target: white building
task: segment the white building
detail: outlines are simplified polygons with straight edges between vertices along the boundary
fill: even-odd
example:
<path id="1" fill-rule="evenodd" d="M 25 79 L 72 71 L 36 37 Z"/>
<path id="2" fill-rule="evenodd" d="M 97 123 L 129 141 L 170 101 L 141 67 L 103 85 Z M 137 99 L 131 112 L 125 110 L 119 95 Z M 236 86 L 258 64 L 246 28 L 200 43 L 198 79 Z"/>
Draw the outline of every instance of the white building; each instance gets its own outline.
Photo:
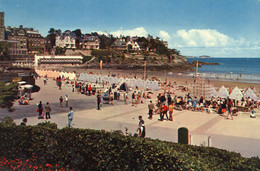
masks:
<path id="1" fill-rule="evenodd" d="M 50 56 L 46 55 L 41 56 L 39 55 L 35 55 L 35 59 L 34 64 L 36 69 L 39 66 L 52 66 L 69 65 L 77 65 L 82 63 L 83 56 Z"/>
<path id="2" fill-rule="evenodd" d="M 67 47 L 65 48 L 75 49 L 76 47 L 76 35 L 73 33 L 69 31 L 65 31 L 67 32 L 57 34 L 56 37 L 56 46 L 64 48 Z"/>
<path id="3" fill-rule="evenodd" d="M 139 44 L 135 41 L 130 41 L 128 42 L 127 42 L 126 46 L 128 49 L 128 45 L 132 45 L 132 50 L 136 50 L 134 51 L 140 50 L 140 48 Z"/>

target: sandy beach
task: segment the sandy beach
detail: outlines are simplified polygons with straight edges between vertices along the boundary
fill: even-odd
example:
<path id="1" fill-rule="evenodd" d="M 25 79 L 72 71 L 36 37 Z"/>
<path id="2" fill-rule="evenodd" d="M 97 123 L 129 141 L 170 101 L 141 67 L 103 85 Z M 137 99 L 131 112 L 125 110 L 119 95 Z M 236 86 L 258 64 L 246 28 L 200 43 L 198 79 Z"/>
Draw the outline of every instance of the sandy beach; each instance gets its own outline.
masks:
<path id="1" fill-rule="evenodd" d="M 144 71 L 139 70 L 139 71 L 134 70 L 134 71 L 121 70 L 107 69 L 99 70 L 101 69 L 86 69 L 68 68 L 64 68 L 64 71 L 71 72 L 75 71 L 78 73 L 86 73 L 93 72 L 93 74 L 100 75 L 108 75 L 115 74 L 119 77 L 125 77 L 132 78 L 135 76 L 138 78 L 143 78 L 144 76 Z M 172 75 L 169 74 L 169 72 L 163 72 L 149 71 L 145 74 L 147 74 L 147 78 L 150 79 L 153 77 L 159 78 L 161 81 L 165 81 L 167 78 L 167 81 L 171 81 L 172 83 L 176 81 L 178 85 L 184 85 L 182 86 L 192 85 L 194 81 L 194 78 L 190 77 L 185 77 L 181 75 L 178 75 L 178 73 L 172 73 Z M 260 93 L 260 84 L 255 83 L 243 82 L 243 80 L 238 80 L 240 81 L 234 80 L 220 80 L 222 79 L 216 80 L 212 80 L 211 78 L 210 83 L 210 84 L 216 88 L 214 89 L 219 89 L 220 87 L 224 85 L 225 87 L 229 89 L 235 89 L 233 88 L 237 87 L 240 89 L 246 89 L 250 87 L 254 87 L 257 94 L 259 95 Z"/>

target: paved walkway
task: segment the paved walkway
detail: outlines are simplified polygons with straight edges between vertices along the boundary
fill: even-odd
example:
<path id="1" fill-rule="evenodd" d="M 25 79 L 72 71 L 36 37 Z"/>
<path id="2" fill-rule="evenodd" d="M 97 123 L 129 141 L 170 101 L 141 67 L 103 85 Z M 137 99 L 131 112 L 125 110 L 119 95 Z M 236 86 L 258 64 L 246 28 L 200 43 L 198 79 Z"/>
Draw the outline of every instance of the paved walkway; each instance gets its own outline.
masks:
<path id="1" fill-rule="evenodd" d="M 63 98 L 67 93 L 70 98 L 69 106 L 73 106 L 74 108 L 75 116 L 73 122 L 74 127 L 79 128 L 87 128 L 100 130 L 103 129 L 108 131 L 117 130 L 122 130 L 124 133 L 127 126 L 128 130 L 128 133 L 136 133 L 138 122 L 138 116 L 142 115 L 145 122 L 147 133 L 147 137 L 152 137 L 150 138 L 177 142 L 177 130 L 181 127 L 187 127 L 189 130 L 191 144 L 196 145 L 203 145 L 207 146 L 209 141 L 210 146 L 229 150 L 241 153 L 244 157 L 260 156 L 260 149 L 258 144 L 260 143 L 260 134 L 258 130 L 260 123 L 260 115 L 255 119 L 251 119 L 248 113 L 243 113 L 239 116 L 235 116 L 233 120 L 225 119 L 217 114 L 208 114 L 204 112 L 180 111 L 174 111 L 174 121 L 158 121 L 160 115 L 154 115 L 152 120 L 149 120 L 147 113 L 148 111 L 147 104 L 140 104 L 134 107 L 130 104 L 125 105 L 123 101 L 115 101 L 115 105 L 103 104 L 101 110 L 96 110 L 96 96 L 88 96 L 71 92 L 71 85 L 63 85 L 62 90 L 58 90 L 58 88 L 53 80 L 48 80 L 48 85 L 44 86 L 41 79 L 36 81 L 36 82 L 41 88 L 40 92 L 32 94 L 34 99 L 28 106 L 23 106 L 15 104 L 16 111 L 12 113 L 8 113 L 6 110 L 0 109 L 1 117 L 8 115 L 8 114 L 14 117 L 17 124 L 21 122 L 22 118 L 26 116 L 28 119 L 28 125 L 35 125 L 40 122 L 45 121 L 37 119 L 36 104 L 40 100 L 42 100 L 44 105 L 49 101 L 52 109 L 52 118 L 48 121 L 54 122 L 61 128 L 67 126 L 67 116 L 69 109 L 59 107 L 58 99 L 62 94 Z M 154 97 L 159 93 L 155 92 Z"/>

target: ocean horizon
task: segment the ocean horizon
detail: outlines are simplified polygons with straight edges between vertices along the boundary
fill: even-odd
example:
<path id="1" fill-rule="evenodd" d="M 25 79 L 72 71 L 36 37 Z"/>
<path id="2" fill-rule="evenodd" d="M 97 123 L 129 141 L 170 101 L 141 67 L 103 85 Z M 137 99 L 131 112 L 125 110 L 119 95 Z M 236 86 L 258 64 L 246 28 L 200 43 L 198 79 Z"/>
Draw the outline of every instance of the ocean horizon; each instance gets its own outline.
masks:
<path id="1" fill-rule="evenodd" d="M 260 83 L 260 56 L 259 58 L 255 57 L 243 57 L 245 58 L 239 57 L 230 57 L 226 58 L 218 57 L 212 57 L 210 58 L 188 58 L 186 59 L 190 62 L 195 61 L 199 61 L 213 63 L 218 63 L 221 65 L 202 65 L 202 66 L 198 68 L 198 73 L 202 76 L 206 78 L 215 79 L 219 79 L 234 80 L 243 82 Z M 191 72 L 189 73 L 193 73 L 195 72 Z"/>

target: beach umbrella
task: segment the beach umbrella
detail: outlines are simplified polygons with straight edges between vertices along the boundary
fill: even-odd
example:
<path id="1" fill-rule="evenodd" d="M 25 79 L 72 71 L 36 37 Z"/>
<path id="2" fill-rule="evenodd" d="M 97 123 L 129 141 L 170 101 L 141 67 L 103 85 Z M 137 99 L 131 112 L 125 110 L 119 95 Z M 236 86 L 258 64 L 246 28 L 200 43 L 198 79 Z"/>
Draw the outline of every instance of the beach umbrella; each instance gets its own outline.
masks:
<path id="1" fill-rule="evenodd" d="M 227 90 L 224 86 L 222 86 L 217 93 L 217 96 L 222 98 L 226 98 L 230 95 L 229 94 Z"/>
<path id="2" fill-rule="evenodd" d="M 240 89 L 237 88 L 239 87 L 235 87 L 232 91 L 229 97 L 230 99 L 241 100 L 243 96 L 242 91 L 241 93 Z"/>
<path id="3" fill-rule="evenodd" d="M 244 94 L 245 99 L 246 98 L 250 97 L 250 99 L 256 100 L 257 98 L 256 94 L 253 92 L 253 89 L 252 91 L 249 87 L 248 89 Z"/>

